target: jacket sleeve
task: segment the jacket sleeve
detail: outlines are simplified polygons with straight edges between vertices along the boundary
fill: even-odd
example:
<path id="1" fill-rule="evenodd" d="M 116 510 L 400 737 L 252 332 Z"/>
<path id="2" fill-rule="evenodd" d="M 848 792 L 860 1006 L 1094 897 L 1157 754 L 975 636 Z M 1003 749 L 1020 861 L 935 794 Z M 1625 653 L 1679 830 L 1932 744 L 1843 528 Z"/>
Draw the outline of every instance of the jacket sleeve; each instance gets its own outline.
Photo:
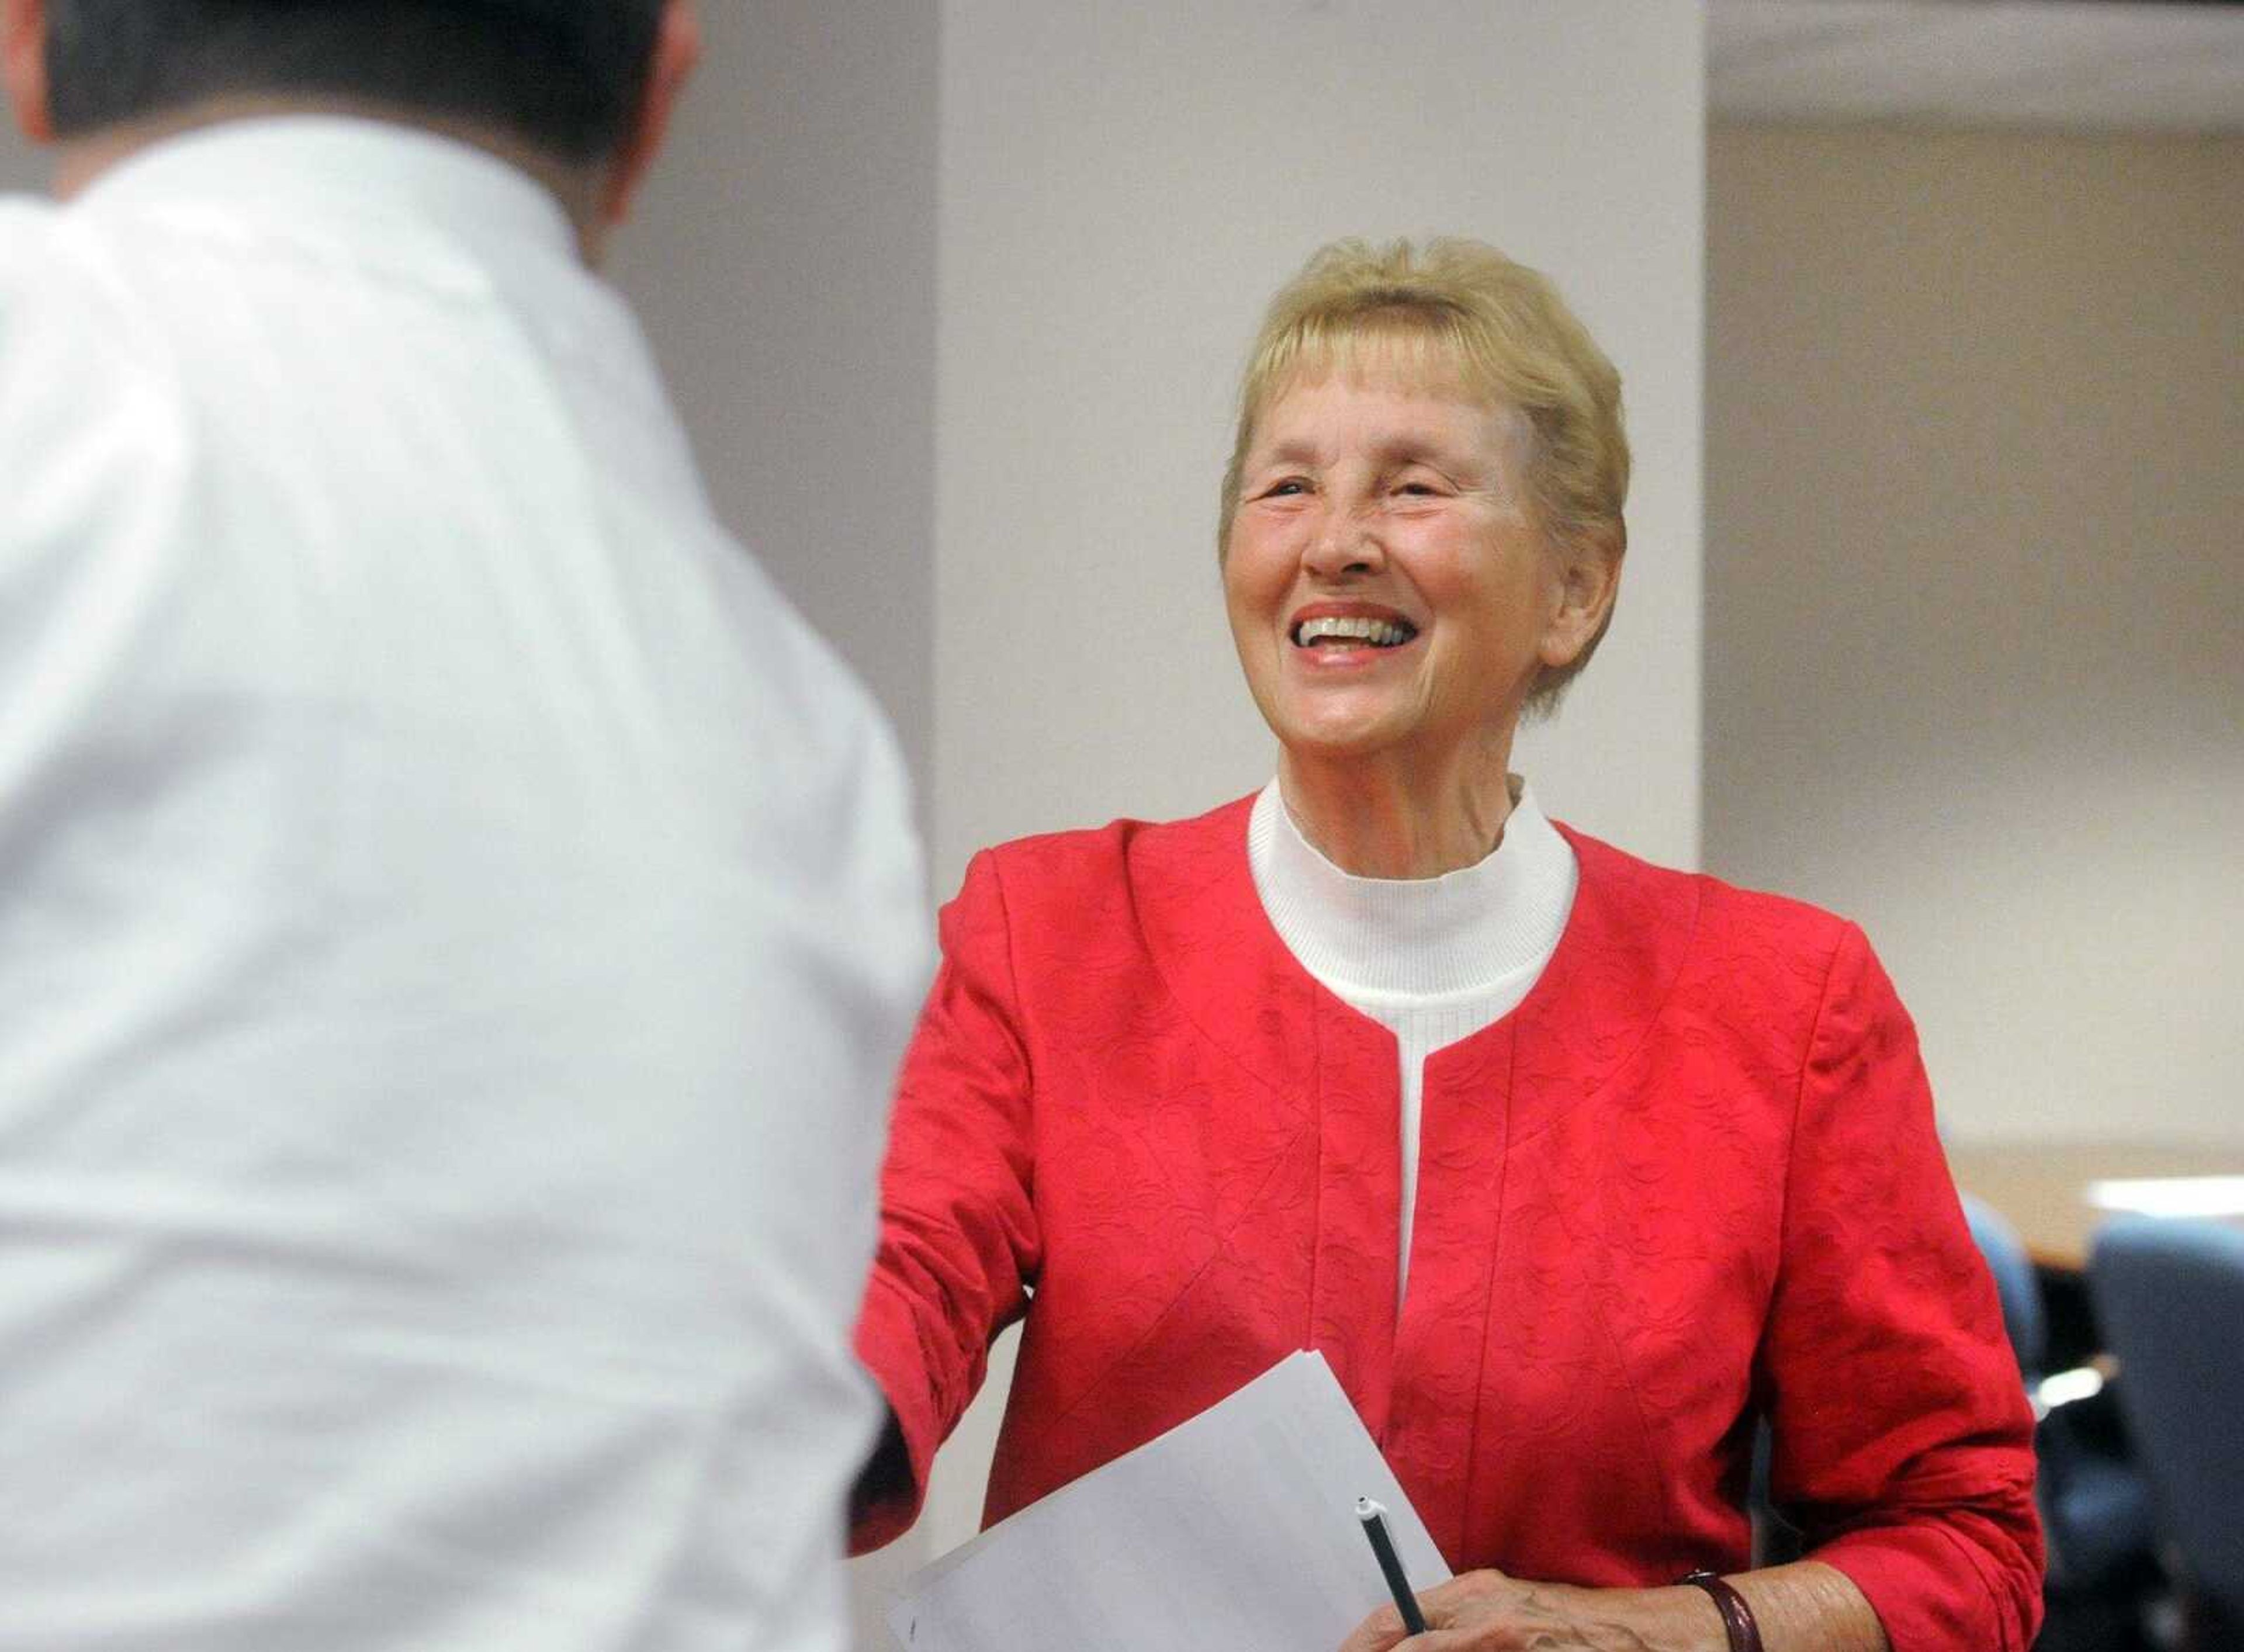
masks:
<path id="1" fill-rule="evenodd" d="M 996 860 L 985 851 L 970 863 L 961 893 L 940 914 L 942 963 L 902 1065 L 882 1182 L 880 1236 L 856 1334 L 857 1353 L 886 1395 L 909 1468 L 909 1482 L 859 1504 L 852 1524 L 851 1550 L 861 1554 L 901 1535 L 918 1516 L 933 1456 L 980 1389 L 992 1338 L 1023 1313 L 1040 1256 L 1033 1198 L 1030 1064 L 1018 1028 L 1007 916 Z"/>
<path id="2" fill-rule="evenodd" d="M 1784 1208 L 1782 1254 L 1758 1371 L 1774 1430 L 1773 1496 L 1807 1532 L 1811 1557 L 1839 1568 L 1862 1590 L 1898 1652 L 1964 1647 L 2025 1652 L 2040 1622 L 2044 1543 L 2033 1500 L 2032 1421 L 1989 1274 L 1970 1240 L 1940 1146 L 1914 1027 L 1863 936 L 1849 925 L 1831 964 L 1801 1074 Z"/>

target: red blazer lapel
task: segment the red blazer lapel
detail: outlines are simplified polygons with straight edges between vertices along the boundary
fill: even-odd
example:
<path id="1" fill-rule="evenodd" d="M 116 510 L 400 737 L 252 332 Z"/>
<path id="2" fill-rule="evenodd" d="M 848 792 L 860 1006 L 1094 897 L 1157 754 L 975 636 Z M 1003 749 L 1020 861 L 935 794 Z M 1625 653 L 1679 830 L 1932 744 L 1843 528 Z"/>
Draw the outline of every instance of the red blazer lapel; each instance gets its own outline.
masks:
<path id="1" fill-rule="evenodd" d="M 1477 1444 L 1480 1402 L 1490 1386 L 1484 1363 L 1532 1328 L 1524 1323 L 1544 1306 L 1516 1286 L 1521 1259 L 1504 1256 L 1524 1218 L 1518 1177 L 1544 1188 L 1537 1140 L 1608 1082 L 1646 1037 L 1682 969 L 1697 911 L 1697 887 L 1685 879 L 1646 877 L 1641 863 L 1561 826 L 1578 858 L 1581 877 L 1565 934 L 1542 976 L 1513 1014 L 1429 1058 L 1423 1095 L 1418 1199 L 1409 1282 L 1394 1354 L 1395 1405 L 1382 1442 L 1430 1532 L 1447 1554 L 1462 1555 L 1469 1511 L 1477 1504 L 1467 1466 L 1487 1462 Z"/>

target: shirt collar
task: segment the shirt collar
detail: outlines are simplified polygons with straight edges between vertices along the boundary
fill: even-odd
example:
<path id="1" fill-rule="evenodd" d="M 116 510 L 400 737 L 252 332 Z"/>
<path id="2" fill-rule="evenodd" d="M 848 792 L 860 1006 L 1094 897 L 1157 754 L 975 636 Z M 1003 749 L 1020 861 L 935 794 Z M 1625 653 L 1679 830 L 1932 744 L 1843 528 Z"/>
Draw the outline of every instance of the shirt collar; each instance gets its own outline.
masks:
<path id="1" fill-rule="evenodd" d="M 397 122 L 326 114 L 301 114 L 225 121 L 165 139 L 104 172 L 72 205 L 95 213 L 252 207 L 260 222 L 284 221 L 306 236 L 422 227 L 490 256 L 579 258 L 574 229 L 558 200 L 537 179 L 490 152 L 430 131 Z"/>

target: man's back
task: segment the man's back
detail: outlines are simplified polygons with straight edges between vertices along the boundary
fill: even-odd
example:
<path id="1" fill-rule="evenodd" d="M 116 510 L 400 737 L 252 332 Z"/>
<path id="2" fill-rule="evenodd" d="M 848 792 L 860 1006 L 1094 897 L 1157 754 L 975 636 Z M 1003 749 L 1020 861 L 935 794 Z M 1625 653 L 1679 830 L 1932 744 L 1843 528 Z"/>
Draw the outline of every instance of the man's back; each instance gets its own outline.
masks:
<path id="1" fill-rule="evenodd" d="M 626 315 L 576 261 L 566 220 L 530 180 L 480 151 L 377 123 L 299 118 L 210 128 L 130 160 L 66 208 L 0 203 L 0 1648 L 207 1649 L 827 1647 L 838 1616 L 835 1512 L 877 1412 L 843 1338 L 871 1242 L 870 1188 L 890 1066 L 923 974 L 917 869 L 897 762 L 865 697 L 707 517 L 686 451 Z"/>

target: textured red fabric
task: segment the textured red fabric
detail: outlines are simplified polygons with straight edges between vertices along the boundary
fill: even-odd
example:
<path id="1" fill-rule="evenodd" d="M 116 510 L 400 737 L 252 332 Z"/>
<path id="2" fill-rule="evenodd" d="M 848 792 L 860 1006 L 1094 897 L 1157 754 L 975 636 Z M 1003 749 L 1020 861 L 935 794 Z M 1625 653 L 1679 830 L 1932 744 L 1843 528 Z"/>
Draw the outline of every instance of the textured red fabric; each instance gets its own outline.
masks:
<path id="1" fill-rule="evenodd" d="M 1655 868 L 1568 829 L 1582 876 L 1569 926 L 1542 979 L 1512 1014 L 1429 1060 L 1409 1290 L 1397 1316 L 1398 1077 L 1393 1036 L 1316 985 L 1270 928 L 1250 881 L 1244 799 L 1193 821 L 1028 838 L 977 856 L 941 924 L 945 959 L 903 1070 L 884 1180 L 882 1237 L 857 1341 L 899 1418 L 917 1484 L 983 1378 L 990 1338 L 1025 1312 L 1024 1337 L 984 1509 L 993 1521 L 1192 1416 L 1298 1348 L 1321 1350 L 1452 1566 L 1599 1586 L 1647 1586 L 1748 1561 L 1744 1495 L 1754 1417 L 1773 1420 L 1777 1494 L 1870 1599 L 1896 1649 L 2024 1649 L 2038 1622 L 2042 1547 L 2032 1501 L 2031 1425 L 1991 1283 L 1970 1242 L 1938 1144 L 1912 1026 L 1858 930 L 1811 907 Z M 860 1522 L 857 1547 L 885 1542 L 916 1517 L 918 1492 Z"/>

